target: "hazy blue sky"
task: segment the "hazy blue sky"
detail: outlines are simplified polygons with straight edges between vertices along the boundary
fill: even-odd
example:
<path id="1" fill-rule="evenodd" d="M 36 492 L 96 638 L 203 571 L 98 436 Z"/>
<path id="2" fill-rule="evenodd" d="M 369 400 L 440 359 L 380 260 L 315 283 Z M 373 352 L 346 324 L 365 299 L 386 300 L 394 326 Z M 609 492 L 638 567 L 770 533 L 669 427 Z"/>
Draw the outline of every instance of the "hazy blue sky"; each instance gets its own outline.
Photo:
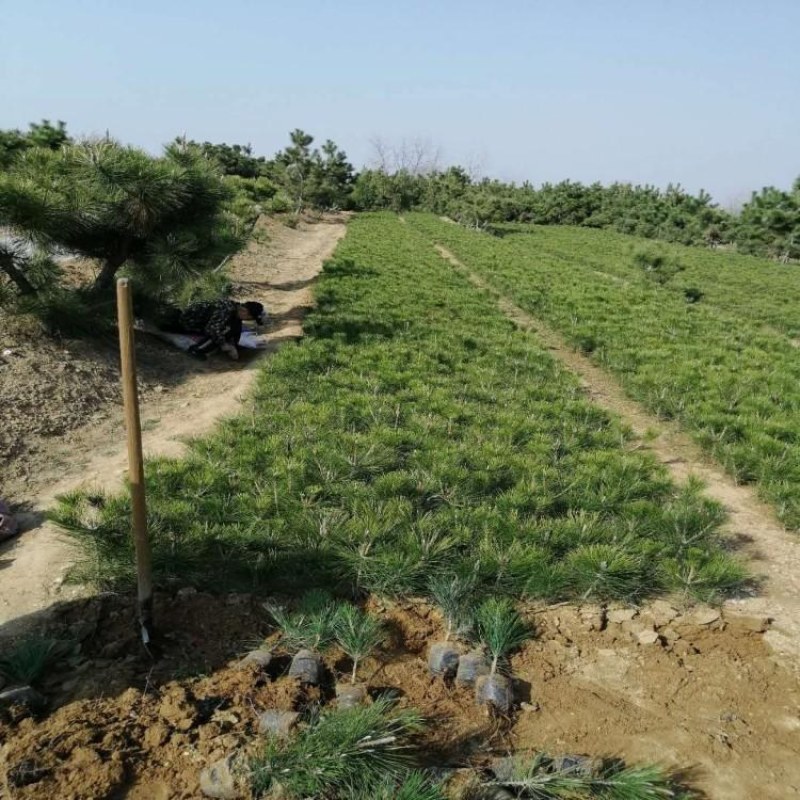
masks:
<path id="1" fill-rule="evenodd" d="M 424 137 L 441 146 L 446 161 L 481 161 L 485 173 L 508 179 L 604 181 L 679 182 L 693 191 L 705 186 L 723 205 L 765 184 L 788 186 L 800 172 L 800 0 L 494 0 L 313 2 L 226 0 L 2 0 L 0 39 L 0 127 L 18 127 L 43 117 L 66 120 L 72 133 L 104 132 L 153 150 L 180 132 L 201 140 L 249 143 L 266 156 L 285 145 L 288 130 L 300 126 L 320 139 L 333 138 L 358 166 L 371 158 L 371 138 Z"/>

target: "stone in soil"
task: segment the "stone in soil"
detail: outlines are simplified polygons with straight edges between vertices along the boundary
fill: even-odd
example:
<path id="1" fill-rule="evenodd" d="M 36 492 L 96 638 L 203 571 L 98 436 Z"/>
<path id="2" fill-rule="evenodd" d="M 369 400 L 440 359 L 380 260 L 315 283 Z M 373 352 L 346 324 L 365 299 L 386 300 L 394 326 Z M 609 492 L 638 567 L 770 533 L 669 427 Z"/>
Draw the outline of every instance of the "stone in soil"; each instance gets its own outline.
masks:
<path id="1" fill-rule="evenodd" d="M 653 623 L 640 617 L 638 617 L 632 620 L 623 622 L 621 625 L 622 629 L 635 638 L 637 638 L 642 632 L 655 630 Z"/>
<path id="2" fill-rule="evenodd" d="M 337 706 L 341 709 L 349 709 L 363 704 L 367 697 L 367 691 L 365 686 L 361 685 L 337 684 L 336 689 Z"/>
<path id="3" fill-rule="evenodd" d="M 667 625 L 679 616 L 679 612 L 667 602 L 662 600 L 655 600 L 648 608 L 649 615 L 653 618 L 654 622 L 657 627 L 661 627 Z"/>
<path id="4" fill-rule="evenodd" d="M 255 665 L 264 671 L 268 667 L 272 660 L 272 653 L 270 650 L 262 649 L 257 649 L 250 652 L 243 657 L 240 663 L 243 666 Z"/>
<path id="5" fill-rule="evenodd" d="M 268 710 L 259 715 L 258 720 L 258 727 L 259 733 L 281 737 L 285 737 L 289 736 L 296 726 L 299 720 L 299 713 L 290 711 Z"/>
<path id="6" fill-rule="evenodd" d="M 229 755 L 200 772 L 200 787 L 204 796 L 221 800 L 236 800 L 242 796 L 237 787 L 234 772 L 234 755 Z"/>
<path id="7" fill-rule="evenodd" d="M 660 639 L 659 635 L 653 630 L 644 629 L 638 632 L 636 636 L 640 645 L 652 645 L 657 643 Z"/>
<path id="8" fill-rule="evenodd" d="M 608 621 L 610 622 L 619 624 L 633 619 L 636 614 L 635 609 L 625 608 L 621 608 L 619 609 L 613 609 L 608 611 L 607 616 Z"/>
<path id="9" fill-rule="evenodd" d="M 489 768 L 497 781 L 506 782 L 513 780 L 516 771 L 517 761 L 513 756 L 506 756 L 502 757 L 493 758 L 489 764 Z"/>
<path id="10" fill-rule="evenodd" d="M 695 624 L 700 625 L 709 625 L 720 620 L 721 616 L 719 610 L 708 607 L 700 607 L 695 609 L 688 619 Z"/>

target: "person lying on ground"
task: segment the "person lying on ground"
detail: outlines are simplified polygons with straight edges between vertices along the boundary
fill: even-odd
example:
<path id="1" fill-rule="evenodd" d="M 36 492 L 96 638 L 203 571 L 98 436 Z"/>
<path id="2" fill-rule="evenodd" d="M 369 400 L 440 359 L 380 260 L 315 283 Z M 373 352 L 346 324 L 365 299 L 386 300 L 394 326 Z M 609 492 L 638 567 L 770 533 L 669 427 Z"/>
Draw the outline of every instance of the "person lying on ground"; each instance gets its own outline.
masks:
<path id="1" fill-rule="evenodd" d="M 0 497 L 0 542 L 13 537 L 19 533 L 18 524 L 7 503 Z"/>
<path id="2" fill-rule="evenodd" d="M 227 299 L 215 301 L 195 303 L 187 307 L 180 315 L 179 325 L 183 332 L 202 336 L 202 339 L 191 347 L 188 352 L 195 357 L 204 358 L 218 349 L 224 352 L 235 361 L 238 357 L 237 345 L 242 334 L 242 322 L 247 321 L 254 321 L 259 325 L 266 324 L 266 311 L 261 303 L 253 301 L 241 303 Z"/>

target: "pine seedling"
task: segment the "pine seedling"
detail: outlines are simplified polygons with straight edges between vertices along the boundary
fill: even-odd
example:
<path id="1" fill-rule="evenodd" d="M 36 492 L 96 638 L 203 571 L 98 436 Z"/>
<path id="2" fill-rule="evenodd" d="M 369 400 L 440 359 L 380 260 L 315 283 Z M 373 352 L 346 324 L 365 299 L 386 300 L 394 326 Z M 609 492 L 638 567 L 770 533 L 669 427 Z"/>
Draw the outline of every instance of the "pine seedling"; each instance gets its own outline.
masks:
<path id="1" fill-rule="evenodd" d="M 531 762 L 515 759 L 509 776 L 487 782 L 488 786 L 499 786 L 514 792 L 517 797 L 529 800 L 559 800 L 567 797 L 576 799 L 605 798 L 609 800 L 689 800 L 698 796 L 675 782 L 673 777 L 661 768 L 652 765 L 626 766 L 618 761 L 594 764 L 588 759 L 579 759 L 577 764 L 574 759 L 558 759 L 539 753 Z"/>
<path id="2" fill-rule="evenodd" d="M 13 646 L 8 653 L 0 657 L 0 673 L 10 681 L 26 685 L 33 684 L 44 675 L 48 667 L 60 658 L 63 654 L 63 643 L 40 635 L 30 635 Z"/>
<path id="3" fill-rule="evenodd" d="M 689 800 L 696 795 L 681 787 L 676 786 L 673 780 L 662 768 L 652 765 L 628 766 L 616 765 L 604 768 L 592 781 L 591 789 L 596 796 L 606 796 L 613 800 Z"/>
<path id="4" fill-rule="evenodd" d="M 522 619 L 510 601 L 506 599 L 488 598 L 478 608 L 476 614 L 476 621 L 478 637 L 484 643 L 492 657 L 490 675 L 495 676 L 500 661 L 531 638 L 532 632 L 530 628 Z"/>
<path id="5" fill-rule="evenodd" d="M 334 601 L 330 593 L 322 589 L 312 589 L 305 593 L 297 604 L 297 608 L 299 612 L 311 615 L 323 615 L 331 611 L 334 606 Z"/>
<path id="6" fill-rule="evenodd" d="M 416 771 L 400 779 L 389 777 L 378 786 L 372 787 L 365 793 L 364 792 L 348 795 L 347 800 L 445 800 L 445 795 L 439 783 L 435 782 L 423 772 Z"/>
<path id="7" fill-rule="evenodd" d="M 444 641 L 448 642 L 453 634 L 464 626 L 469 621 L 469 604 L 474 595 L 476 587 L 476 579 L 474 575 L 456 575 L 439 576 L 432 578 L 429 583 L 429 591 L 432 598 L 443 614 L 446 627 Z"/>
<path id="8" fill-rule="evenodd" d="M 568 577 L 576 591 L 581 592 L 583 601 L 594 595 L 600 599 L 626 597 L 647 592 L 649 588 L 645 582 L 645 571 L 641 558 L 636 554 L 627 551 L 616 545 L 595 544 L 579 547 L 568 555 L 565 565 Z"/>
<path id="9" fill-rule="evenodd" d="M 379 620 L 372 616 L 351 605 L 346 605 L 341 608 L 334 625 L 335 638 L 344 651 L 353 661 L 351 684 L 355 685 L 358 666 L 361 661 L 382 643 L 386 635 L 385 628 Z"/>
<path id="10" fill-rule="evenodd" d="M 288 650 L 296 650 L 307 648 L 316 652 L 328 646 L 334 640 L 334 628 L 338 609 L 328 594 L 317 589 L 304 595 L 295 612 L 290 612 L 276 605 L 270 604 L 266 606 L 281 631 L 281 640 Z"/>
<path id="11" fill-rule="evenodd" d="M 347 791 L 363 794 L 395 777 L 402 777 L 413 764 L 412 737 L 422 729 L 422 720 L 415 711 L 396 711 L 389 700 L 381 699 L 370 705 L 325 712 L 290 740 L 270 738 L 262 754 L 253 759 L 250 764 L 254 795 L 260 796 L 275 784 L 280 784 L 291 797 L 341 796 Z"/>
<path id="12" fill-rule="evenodd" d="M 727 595 L 743 583 L 748 576 L 746 568 L 731 557 L 723 553 L 710 553 L 700 550 L 691 550 L 684 559 L 667 559 L 662 567 L 669 587 L 683 591 L 684 596 L 707 602 L 714 602 Z"/>

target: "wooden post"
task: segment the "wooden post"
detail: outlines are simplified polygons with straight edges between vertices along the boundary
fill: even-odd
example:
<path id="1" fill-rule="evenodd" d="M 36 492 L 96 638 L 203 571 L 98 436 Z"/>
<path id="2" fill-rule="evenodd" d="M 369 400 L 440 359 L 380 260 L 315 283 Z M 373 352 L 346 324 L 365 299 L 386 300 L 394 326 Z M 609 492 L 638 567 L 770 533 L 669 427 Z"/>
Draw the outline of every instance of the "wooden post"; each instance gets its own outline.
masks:
<path id="1" fill-rule="evenodd" d="M 138 617 L 142 641 L 146 647 L 151 643 L 153 636 L 153 591 L 151 554 L 147 528 L 144 474 L 134 343 L 132 293 L 128 279 L 122 278 L 117 281 L 117 299 L 124 409 L 129 465 L 129 477 L 132 506 L 132 532 L 135 545 L 138 591 Z"/>

